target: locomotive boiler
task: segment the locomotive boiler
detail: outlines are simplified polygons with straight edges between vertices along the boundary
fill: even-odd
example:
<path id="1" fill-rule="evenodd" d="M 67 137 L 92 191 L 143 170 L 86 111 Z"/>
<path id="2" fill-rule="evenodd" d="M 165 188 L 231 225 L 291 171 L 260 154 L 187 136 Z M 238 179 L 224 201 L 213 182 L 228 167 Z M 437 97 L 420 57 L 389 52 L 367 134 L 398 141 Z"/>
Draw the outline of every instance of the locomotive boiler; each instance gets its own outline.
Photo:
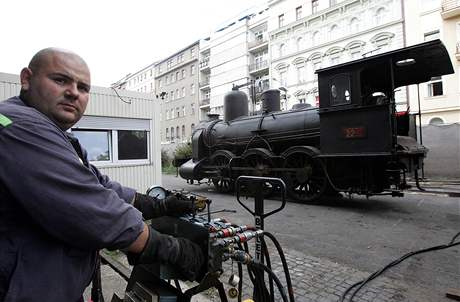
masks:
<path id="1" fill-rule="evenodd" d="M 320 103 L 319 108 L 300 104 L 290 110 L 280 111 L 280 91 L 273 88 L 262 93 L 261 114 L 249 116 L 247 95 L 234 89 L 224 97 L 224 120 L 213 117 L 197 126 L 192 136 L 192 158 L 182 165 L 179 170 L 181 177 L 190 181 L 209 178 L 219 192 L 229 192 L 233 190 L 236 177 L 243 175 L 278 177 L 285 181 L 289 195 L 295 199 L 308 202 L 316 200 L 328 192 L 342 192 L 367 195 L 386 194 L 401 196 L 401 191 L 408 187 L 406 180 L 410 172 L 418 183 L 418 171 L 428 150 L 417 142 L 413 124 L 409 123 L 409 112 L 396 113 L 395 89 L 428 81 L 433 77 L 454 73 L 447 51 L 441 41 L 436 40 L 323 69 L 317 71 Z M 277 189 L 267 185 L 266 192 Z"/>

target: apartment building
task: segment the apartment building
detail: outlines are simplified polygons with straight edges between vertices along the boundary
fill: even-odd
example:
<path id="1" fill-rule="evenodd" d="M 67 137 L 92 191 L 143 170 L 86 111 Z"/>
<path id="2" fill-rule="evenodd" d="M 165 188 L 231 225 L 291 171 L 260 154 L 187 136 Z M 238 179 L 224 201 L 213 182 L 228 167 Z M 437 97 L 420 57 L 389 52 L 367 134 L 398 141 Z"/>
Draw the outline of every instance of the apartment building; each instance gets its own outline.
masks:
<path id="1" fill-rule="evenodd" d="M 338 64 L 387 51 L 404 47 L 404 26 L 402 10 L 403 6 L 400 0 L 370 0 L 366 1 L 358 0 L 313 0 L 309 1 L 295 0 L 271 0 L 268 2 L 270 13 L 268 23 L 270 58 L 270 82 L 272 87 L 282 87 L 287 91 L 286 98 L 282 103 L 282 109 L 290 109 L 295 103 L 306 103 L 317 107 L 319 100 L 316 70 Z M 398 109 L 404 111 L 407 107 L 405 89 L 401 89 L 397 94 Z"/>
<path id="2" fill-rule="evenodd" d="M 162 144 L 168 144 L 184 142 L 188 141 L 195 126 L 199 121 L 199 95 L 198 91 L 199 83 L 199 41 L 196 41 L 163 60 L 159 61 L 154 65 L 155 91 L 161 103 L 161 138 Z"/>
<path id="3" fill-rule="evenodd" d="M 267 25 L 268 15 L 266 6 L 261 6 L 247 11 L 239 17 L 229 22 L 214 32 L 207 38 L 201 41 L 200 48 L 200 118 L 205 120 L 206 114 L 210 113 L 222 115 L 223 111 L 224 95 L 237 85 L 240 91 L 245 92 L 249 98 L 249 112 L 257 110 L 258 93 L 269 87 L 268 68 L 268 46 Z"/>
<path id="4" fill-rule="evenodd" d="M 155 75 L 154 70 L 155 62 L 142 69 L 138 71 L 133 74 L 129 74 L 124 77 L 111 85 L 112 88 L 148 93 L 155 94 Z"/>
<path id="5" fill-rule="evenodd" d="M 429 82 L 416 86 L 410 87 L 409 101 L 412 112 L 418 112 L 420 102 L 421 120 L 421 124 L 425 125 L 429 124 L 434 125 L 460 123 L 460 53 L 459 49 L 460 33 L 460 2 L 456 0 L 426 0 L 419 3 L 413 1 L 405 0 L 405 16 L 407 31 L 407 45 L 411 45 L 434 39 L 441 39 L 445 45 L 453 63 L 455 74 L 432 78 Z"/>

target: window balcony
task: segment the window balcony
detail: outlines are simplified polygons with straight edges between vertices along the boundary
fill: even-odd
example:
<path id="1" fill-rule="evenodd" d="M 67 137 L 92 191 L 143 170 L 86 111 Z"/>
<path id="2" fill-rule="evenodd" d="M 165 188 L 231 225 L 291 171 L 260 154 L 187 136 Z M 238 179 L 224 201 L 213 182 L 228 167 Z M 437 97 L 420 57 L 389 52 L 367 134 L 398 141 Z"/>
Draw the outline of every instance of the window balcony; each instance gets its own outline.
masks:
<path id="1" fill-rule="evenodd" d="M 201 99 L 200 102 L 200 108 L 207 107 L 209 107 L 210 103 L 210 98 L 203 98 L 205 99 Z"/>
<path id="2" fill-rule="evenodd" d="M 453 17 L 460 16 L 460 0 L 442 0 L 441 13 L 442 18 L 444 19 L 448 19 Z"/>
<path id="3" fill-rule="evenodd" d="M 199 83 L 200 90 L 201 89 L 208 88 L 210 84 L 210 79 L 208 78 L 204 79 L 202 79 Z"/>
<path id="4" fill-rule="evenodd" d="M 210 58 L 208 57 L 203 58 L 200 62 L 200 71 L 205 71 L 209 69 L 210 68 L 209 64 Z"/>
<path id="5" fill-rule="evenodd" d="M 263 46 L 267 46 L 268 48 L 268 40 L 267 35 L 263 35 L 256 37 L 256 39 L 255 40 L 248 43 L 248 49 L 251 51 L 257 50 Z"/>
<path id="6" fill-rule="evenodd" d="M 257 62 L 249 66 L 249 72 L 252 73 L 256 73 L 261 71 L 265 71 L 263 70 L 268 69 L 268 61 L 266 60 L 258 62 Z"/>

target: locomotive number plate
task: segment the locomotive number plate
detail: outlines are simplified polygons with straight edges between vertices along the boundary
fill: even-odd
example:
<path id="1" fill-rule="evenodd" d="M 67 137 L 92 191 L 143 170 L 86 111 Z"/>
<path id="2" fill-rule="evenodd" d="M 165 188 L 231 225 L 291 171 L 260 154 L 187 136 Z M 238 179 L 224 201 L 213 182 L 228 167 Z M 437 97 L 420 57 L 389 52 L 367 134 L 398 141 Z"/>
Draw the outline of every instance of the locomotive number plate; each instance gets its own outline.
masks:
<path id="1" fill-rule="evenodd" d="M 346 139 L 361 138 L 365 138 L 367 134 L 366 132 L 366 128 L 364 127 L 343 127 L 342 130 L 343 137 Z"/>

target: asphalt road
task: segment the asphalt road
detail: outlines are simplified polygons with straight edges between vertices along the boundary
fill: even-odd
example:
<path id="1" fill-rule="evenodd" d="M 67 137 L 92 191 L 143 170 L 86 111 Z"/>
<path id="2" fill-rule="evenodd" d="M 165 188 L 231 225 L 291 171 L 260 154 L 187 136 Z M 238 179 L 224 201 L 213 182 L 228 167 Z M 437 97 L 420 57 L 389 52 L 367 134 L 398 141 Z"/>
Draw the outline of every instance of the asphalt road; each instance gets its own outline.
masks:
<path id="1" fill-rule="evenodd" d="M 343 266 L 370 273 L 409 252 L 448 243 L 456 233 L 460 231 L 460 199 L 440 194 L 422 194 L 411 192 L 400 198 L 381 196 L 372 197 L 368 199 L 361 197 L 330 199 L 317 204 L 303 204 L 289 201 L 284 210 L 265 219 L 265 229 L 276 235 L 284 248 L 296 254 L 310 256 Z M 443 297 L 449 288 L 460 289 L 460 246 L 449 249 L 418 255 L 405 261 L 385 274 L 386 278 L 406 284 L 406 291 L 400 301 L 450 301 Z M 167 175 L 163 175 L 163 187 L 170 189 L 183 189 L 212 198 L 212 211 L 227 209 L 238 213 L 216 213 L 212 217 L 224 217 L 237 224 L 253 224 L 254 219 L 237 202 L 233 195 L 217 194 L 212 186 L 206 184 L 196 185 L 187 184 L 185 180 Z M 268 210 L 279 206 L 280 202 L 276 200 L 266 200 L 265 205 Z M 252 207 L 252 201 L 248 198 L 247 205 Z"/>

